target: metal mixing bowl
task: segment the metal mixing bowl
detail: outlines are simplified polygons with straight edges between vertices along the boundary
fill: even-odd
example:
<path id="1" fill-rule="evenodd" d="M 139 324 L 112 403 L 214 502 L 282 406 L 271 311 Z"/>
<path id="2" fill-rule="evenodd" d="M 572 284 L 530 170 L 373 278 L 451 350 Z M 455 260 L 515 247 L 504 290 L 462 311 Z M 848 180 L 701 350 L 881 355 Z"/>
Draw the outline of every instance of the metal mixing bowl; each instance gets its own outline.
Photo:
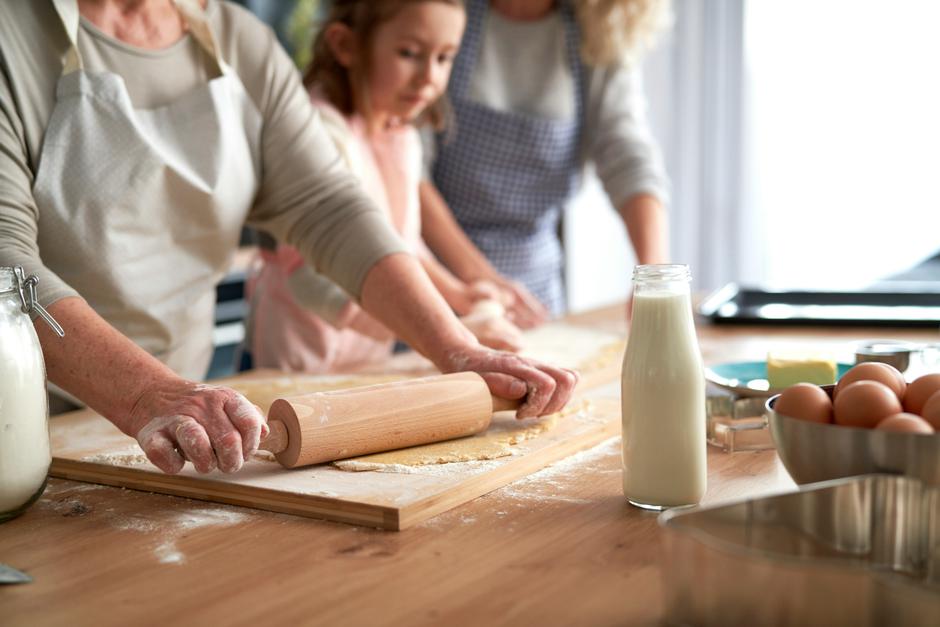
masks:
<path id="1" fill-rule="evenodd" d="M 927 487 L 919 480 L 889 475 L 870 475 L 815 484 L 788 494 L 761 497 L 720 505 L 668 510 L 657 519 L 664 532 L 662 548 L 663 592 L 666 603 L 666 624 L 703 627 L 849 625 L 854 627 L 892 625 L 935 627 L 940 616 L 940 555 L 937 532 L 940 528 L 940 487 Z"/>
<path id="2" fill-rule="evenodd" d="M 780 415 L 773 409 L 779 395 L 774 395 L 765 405 L 777 451 L 786 469 L 797 484 L 804 484 L 859 475 L 879 473 L 900 474 L 919 478 L 928 485 L 940 486 L 940 433 L 931 435 L 898 433 L 812 422 Z M 834 385 L 822 386 L 831 397 Z"/>

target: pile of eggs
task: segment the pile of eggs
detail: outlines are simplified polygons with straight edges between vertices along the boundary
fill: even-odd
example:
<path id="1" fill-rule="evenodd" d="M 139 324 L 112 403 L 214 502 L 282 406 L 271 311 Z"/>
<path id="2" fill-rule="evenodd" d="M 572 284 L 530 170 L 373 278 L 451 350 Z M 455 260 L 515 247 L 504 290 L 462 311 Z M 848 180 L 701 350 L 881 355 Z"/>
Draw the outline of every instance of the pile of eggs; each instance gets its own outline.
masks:
<path id="1" fill-rule="evenodd" d="M 857 364 L 845 374 L 834 387 L 831 400 L 828 393 L 817 385 L 801 383 L 788 387 L 780 394 L 773 409 L 783 416 L 821 423 L 834 423 L 838 425 L 906 433 L 930 434 L 940 430 L 940 373 L 924 375 L 908 384 L 898 370 L 889 365 L 875 362 Z"/>

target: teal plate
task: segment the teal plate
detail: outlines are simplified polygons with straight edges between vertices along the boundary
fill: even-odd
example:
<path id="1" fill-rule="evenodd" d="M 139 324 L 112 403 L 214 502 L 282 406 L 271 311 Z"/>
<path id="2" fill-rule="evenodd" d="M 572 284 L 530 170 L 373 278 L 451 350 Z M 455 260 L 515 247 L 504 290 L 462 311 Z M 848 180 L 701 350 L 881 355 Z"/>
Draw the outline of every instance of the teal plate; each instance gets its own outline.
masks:
<path id="1" fill-rule="evenodd" d="M 765 361 L 751 361 L 747 362 L 737 362 L 714 365 L 705 369 L 706 380 L 721 388 L 732 392 L 740 396 L 761 397 L 768 397 L 783 391 L 778 388 L 770 388 L 767 379 L 767 369 Z M 844 375 L 853 365 L 845 363 L 837 363 L 837 379 Z"/>

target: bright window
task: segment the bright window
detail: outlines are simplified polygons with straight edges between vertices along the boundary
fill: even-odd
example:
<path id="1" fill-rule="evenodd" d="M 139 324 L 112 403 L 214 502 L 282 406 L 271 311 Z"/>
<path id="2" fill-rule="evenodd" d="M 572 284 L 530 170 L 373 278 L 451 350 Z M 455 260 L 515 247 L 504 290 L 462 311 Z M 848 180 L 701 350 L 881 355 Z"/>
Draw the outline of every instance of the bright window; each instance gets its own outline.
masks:
<path id="1" fill-rule="evenodd" d="M 897 0 L 890 2 L 867 0 L 752 0 L 746 4 L 745 49 L 747 97 L 745 167 L 748 211 L 759 212 L 762 274 L 769 283 L 783 287 L 859 287 L 910 267 L 940 250 L 940 40 L 940 3 L 929 0 Z"/>

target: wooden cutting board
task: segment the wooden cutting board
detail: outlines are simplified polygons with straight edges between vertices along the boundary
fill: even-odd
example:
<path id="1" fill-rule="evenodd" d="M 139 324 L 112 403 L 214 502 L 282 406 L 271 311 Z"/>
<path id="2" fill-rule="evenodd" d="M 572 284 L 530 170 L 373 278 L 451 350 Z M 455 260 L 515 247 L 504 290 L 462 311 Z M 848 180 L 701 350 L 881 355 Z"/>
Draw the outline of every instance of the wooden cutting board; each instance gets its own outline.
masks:
<path id="1" fill-rule="evenodd" d="M 53 458 L 51 476 L 150 491 L 393 530 L 402 530 L 534 472 L 554 462 L 618 434 L 620 425 L 618 373 L 622 342 L 609 334 L 554 325 L 532 336 L 535 343 L 527 352 L 535 356 L 548 345 L 556 354 L 545 356 L 554 362 L 582 368 L 583 375 L 573 413 L 559 418 L 554 427 L 512 447 L 513 455 L 490 460 L 409 467 L 391 467 L 389 471 L 347 472 L 328 465 L 287 470 L 266 459 L 252 459 L 234 476 L 218 472 L 200 476 L 188 466 L 179 475 L 166 475 L 147 462 L 134 440 L 121 433 L 108 421 L 87 409 L 51 419 Z M 387 380 L 389 375 L 354 375 L 334 377 L 289 377 L 255 372 L 228 381 L 264 406 L 303 379 L 322 388 L 325 382 L 341 387 Z M 409 357 L 390 363 L 387 372 L 427 374 L 427 366 Z M 495 415 L 493 429 L 502 429 L 520 424 L 509 412 Z"/>

